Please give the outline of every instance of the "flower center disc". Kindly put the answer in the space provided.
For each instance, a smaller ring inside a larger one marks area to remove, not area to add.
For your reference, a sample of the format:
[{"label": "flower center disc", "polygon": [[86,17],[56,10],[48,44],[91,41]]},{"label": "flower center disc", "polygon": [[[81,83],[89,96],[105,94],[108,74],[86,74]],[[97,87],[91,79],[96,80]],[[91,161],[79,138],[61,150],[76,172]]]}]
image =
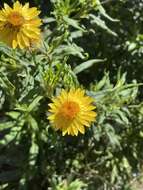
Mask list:
[{"label": "flower center disc", "polygon": [[76,102],[70,101],[68,101],[64,103],[61,108],[60,113],[64,118],[70,120],[74,119],[77,114],[80,110],[79,106]]},{"label": "flower center disc", "polygon": [[8,22],[14,26],[21,26],[24,22],[24,17],[17,12],[15,12],[11,13],[8,17]]}]

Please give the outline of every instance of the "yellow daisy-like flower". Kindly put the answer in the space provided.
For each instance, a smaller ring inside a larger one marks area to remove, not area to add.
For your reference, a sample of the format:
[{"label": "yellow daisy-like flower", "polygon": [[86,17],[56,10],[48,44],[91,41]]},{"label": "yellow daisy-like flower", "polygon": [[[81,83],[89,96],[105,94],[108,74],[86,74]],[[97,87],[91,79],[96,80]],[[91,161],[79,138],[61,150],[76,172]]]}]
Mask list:
[{"label": "yellow daisy-like flower", "polygon": [[23,6],[18,1],[13,4],[13,8],[12,8],[5,3],[4,2],[4,7],[1,11],[0,9],[0,41],[1,41],[5,43],[11,47],[15,49],[16,47],[20,47],[22,49],[26,47],[30,47],[32,45],[38,45],[40,42],[41,37],[40,33],[40,29],[41,21],[39,17],[38,16],[40,12],[41,11],[38,11],[36,7],[30,8],[29,7],[29,3],[27,3]]},{"label": "yellow daisy-like flower", "polygon": [[49,112],[51,112],[51,113],[48,118],[51,122],[55,128],[57,130],[61,130],[63,136],[66,134],[74,136],[75,135],[77,136],[79,132],[83,134],[85,133],[85,126],[90,128],[91,122],[95,121],[96,116],[96,112],[94,111],[93,111],[96,107],[92,104],[94,100],[90,97],[86,95],[84,90],[77,88],[79,89],[72,89],[68,92],[64,90],[62,90],[61,94],[57,97],[52,99],[53,103],[48,104],[50,108]]}]

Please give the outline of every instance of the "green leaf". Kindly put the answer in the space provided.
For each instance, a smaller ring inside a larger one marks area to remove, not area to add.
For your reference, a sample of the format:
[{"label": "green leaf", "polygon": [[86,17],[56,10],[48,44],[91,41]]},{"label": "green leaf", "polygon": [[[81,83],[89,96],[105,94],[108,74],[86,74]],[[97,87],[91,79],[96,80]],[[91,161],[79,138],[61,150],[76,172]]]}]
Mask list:
[{"label": "green leaf", "polygon": [[98,25],[99,27],[105,30],[110,34],[116,37],[117,37],[117,34],[110,29],[108,27],[103,20],[102,20],[98,17],[94,16],[96,15],[91,14],[89,15],[92,19],[91,23]]},{"label": "green leaf", "polygon": [[35,132],[38,131],[38,124],[36,120],[35,121],[35,117],[34,119],[31,115],[28,115],[28,122],[32,128]]},{"label": "green leaf", "polygon": [[2,73],[0,73],[0,85],[5,91],[8,95],[12,95],[13,96],[15,91],[15,87],[14,86],[9,80],[6,75],[5,75]]},{"label": "green leaf", "polygon": [[107,14],[103,6],[102,6],[100,1],[98,0],[96,0],[97,8],[103,16],[107,18],[109,20],[113,22],[119,22],[119,20],[118,19],[114,19]]},{"label": "green leaf", "polygon": [[92,66],[96,63],[103,62],[106,60],[104,59],[94,59],[84,62],[81,64],[75,67],[73,71],[76,75],[77,74],[85,70],[86,69],[87,69]]},{"label": "green leaf", "polygon": [[19,51],[16,51],[10,48],[4,44],[5,43],[0,42],[0,52],[1,52],[9,57],[13,58],[14,59],[13,55],[15,54],[15,56],[20,55],[18,52]]},{"label": "green leaf", "polygon": [[73,55],[78,57],[82,59],[85,59],[86,58],[83,48],[80,47],[73,43],[71,44],[58,46],[60,47],[56,49],[54,53],[58,54],[62,54],[64,56],[65,54],[65,56],[69,55]]},{"label": "green leaf", "polygon": [[29,158],[29,164],[32,166],[36,165],[35,164],[37,155],[39,151],[39,147],[37,143],[36,142],[36,138],[34,133],[32,136],[31,143],[32,143],[30,148],[30,152],[28,153],[30,153]]},{"label": "green leaf", "polygon": [[12,111],[8,112],[5,114],[13,119],[17,119],[20,115],[20,113],[16,111]]},{"label": "green leaf", "polygon": [[127,125],[129,124],[129,122],[128,118],[127,118],[125,113],[124,112],[119,110],[115,110],[115,112],[113,113],[117,114],[118,118],[119,116],[123,122]]},{"label": "green leaf", "polygon": [[107,74],[106,72],[104,76],[95,86],[96,87],[94,87],[96,91],[101,90],[103,87],[104,89],[104,87],[106,84],[108,80],[109,76],[108,72]]},{"label": "green leaf", "polygon": [[118,176],[118,170],[116,165],[114,164],[112,169],[111,178],[111,183],[113,184],[115,180]]},{"label": "green leaf", "polygon": [[14,126],[14,122],[8,121],[10,122],[4,122],[0,123],[0,131],[6,129],[12,128]]},{"label": "green leaf", "polygon": [[77,29],[83,31],[81,32],[85,32],[85,30],[81,27],[79,25],[78,21],[70,18],[66,16],[63,16],[64,22],[65,20],[67,24],[72,26]]},{"label": "green leaf", "polygon": [[104,129],[106,134],[109,139],[110,144],[114,147],[116,147],[120,148],[121,147],[120,142],[120,137],[117,135],[116,134],[114,128],[109,124],[107,122],[104,126]]},{"label": "green leaf", "polygon": [[4,137],[1,139],[0,144],[2,145],[6,145],[15,140],[16,140],[17,133],[16,129],[15,131],[13,130],[12,132],[12,128],[10,132],[11,133],[4,134]]},{"label": "green leaf", "polygon": [[39,102],[43,97],[44,96],[37,96],[29,106],[28,108],[28,112],[30,112],[37,106]]}]

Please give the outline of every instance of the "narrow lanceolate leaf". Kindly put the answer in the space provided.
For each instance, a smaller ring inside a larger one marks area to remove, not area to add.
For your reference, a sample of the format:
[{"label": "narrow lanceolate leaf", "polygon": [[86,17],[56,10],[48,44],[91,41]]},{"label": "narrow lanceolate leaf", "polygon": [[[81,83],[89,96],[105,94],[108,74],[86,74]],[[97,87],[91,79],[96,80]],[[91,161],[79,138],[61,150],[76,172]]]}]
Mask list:
[{"label": "narrow lanceolate leaf", "polygon": [[[13,55],[13,50],[4,44],[5,43],[0,42],[0,52],[1,52],[9,57],[14,58]],[[17,59],[17,56],[21,55],[16,51],[14,52]]]},{"label": "narrow lanceolate leaf", "polygon": [[43,97],[41,96],[37,96],[29,106],[28,109],[29,113],[30,112],[36,107],[39,102]]},{"label": "narrow lanceolate leaf", "polygon": [[99,10],[101,14],[109,20],[113,22],[119,22],[119,20],[117,19],[115,19],[109,16],[106,12],[106,11],[103,6],[102,6],[100,1],[98,0],[96,0],[97,6],[98,11]]},{"label": "narrow lanceolate leaf", "polygon": [[11,128],[14,126],[14,122],[8,121],[10,122],[4,122],[0,123],[0,131]]},{"label": "narrow lanceolate leaf", "polygon": [[5,91],[8,95],[12,95],[13,97],[15,89],[14,85],[10,82],[6,75],[5,75],[2,73],[0,73],[0,85]]},{"label": "narrow lanceolate leaf", "polygon": [[60,47],[56,49],[55,52],[57,54],[69,55],[73,55],[78,57],[82,59],[85,59],[86,58],[83,48],[80,47],[73,43],[73,44],[64,45],[58,46]]},{"label": "narrow lanceolate leaf", "polygon": [[92,66],[96,63],[103,62],[106,60],[104,59],[93,59],[82,63],[74,68],[73,72],[76,74],[77,74],[85,70],[86,69],[87,69]]},{"label": "narrow lanceolate leaf", "polygon": [[33,134],[31,140],[31,145],[30,150],[29,154],[30,152],[29,159],[29,164],[32,166],[34,166],[36,161],[37,153],[38,155],[39,149],[37,142],[36,144],[36,139],[35,134]]},{"label": "narrow lanceolate leaf", "polygon": [[38,124],[34,117],[33,117],[30,115],[28,115],[27,121],[31,127],[33,131],[37,132],[38,130]]},{"label": "narrow lanceolate leaf", "polygon": [[117,34],[109,28],[108,27],[103,20],[102,20],[98,17],[94,16],[96,15],[90,14],[90,18],[92,18],[92,19],[91,23],[94,24],[98,25],[99,27],[105,30],[109,33],[114,36],[117,36]]},{"label": "narrow lanceolate leaf", "polygon": [[9,111],[11,112],[8,112],[5,114],[13,119],[16,119],[21,115],[20,112],[14,111]]},{"label": "narrow lanceolate leaf", "polygon": [[80,31],[85,32],[85,30],[79,25],[78,21],[70,18],[66,16],[63,16],[64,21],[69,25],[72,26],[77,29],[82,30]]}]

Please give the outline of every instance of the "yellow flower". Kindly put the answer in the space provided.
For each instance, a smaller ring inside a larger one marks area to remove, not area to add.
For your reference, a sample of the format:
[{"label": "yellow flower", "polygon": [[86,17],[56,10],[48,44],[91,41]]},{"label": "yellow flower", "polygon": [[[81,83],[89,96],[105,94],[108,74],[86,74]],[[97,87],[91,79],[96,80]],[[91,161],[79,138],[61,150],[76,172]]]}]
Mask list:
[{"label": "yellow flower", "polygon": [[77,136],[79,132],[83,134],[85,133],[85,126],[90,128],[91,122],[95,121],[96,116],[96,112],[94,111],[93,111],[96,107],[92,104],[94,100],[90,97],[85,95],[85,91],[79,88],[77,89],[72,89],[68,92],[67,93],[64,89],[59,96],[52,99],[53,103],[50,103],[49,105],[51,114],[47,117],[51,122],[55,128],[57,130],[61,130],[63,136],[66,134],[74,136],[75,135]]},{"label": "yellow flower", "polygon": [[0,9],[0,41],[4,42],[5,43],[11,47],[15,49],[16,47],[20,47],[22,49],[26,47],[29,47],[34,44],[37,45],[40,43],[41,36],[40,35],[40,29],[41,21],[39,17],[38,16],[40,12],[41,11],[38,11],[36,7],[30,8],[29,7],[29,3],[27,3],[23,6],[18,1],[13,4],[13,8],[9,7],[6,3],[4,3],[4,7],[1,11]]}]

